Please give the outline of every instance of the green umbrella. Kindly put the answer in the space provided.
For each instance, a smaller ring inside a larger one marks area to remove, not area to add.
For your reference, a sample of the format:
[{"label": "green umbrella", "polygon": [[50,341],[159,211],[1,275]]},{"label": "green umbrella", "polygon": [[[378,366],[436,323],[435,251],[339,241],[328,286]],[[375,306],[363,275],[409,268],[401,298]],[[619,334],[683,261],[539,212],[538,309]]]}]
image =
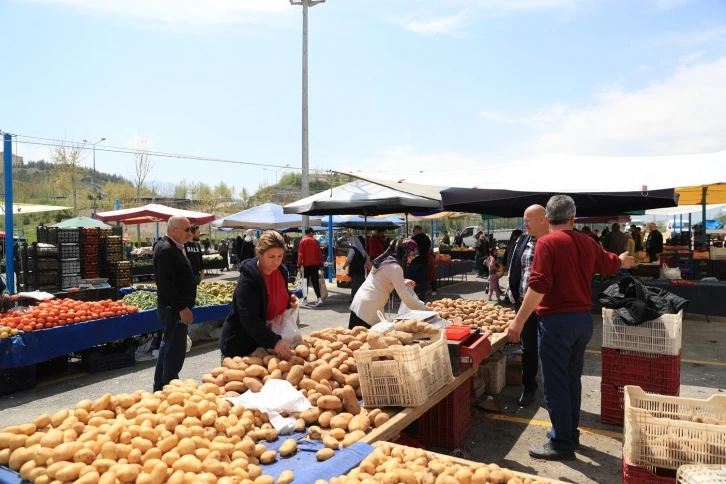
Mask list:
[{"label": "green umbrella", "polygon": [[74,217],[76,218],[67,219],[55,224],[49,226],[51,227],[66,228],[110,228],[112,227],[98,220],[92,218],[86,217]]}]

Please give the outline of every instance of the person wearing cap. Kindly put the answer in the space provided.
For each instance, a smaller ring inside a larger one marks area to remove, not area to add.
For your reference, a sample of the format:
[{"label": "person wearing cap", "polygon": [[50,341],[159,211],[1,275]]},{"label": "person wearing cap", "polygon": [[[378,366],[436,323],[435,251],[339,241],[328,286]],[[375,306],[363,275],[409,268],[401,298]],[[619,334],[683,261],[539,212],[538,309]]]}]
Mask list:
[{"label": "person wearing cap", "polygon": [[407,289],[415,287],[415,282],[404,278],[404,270],[419,254],[419,248],[414,240],[401,238],[393,241],[385,252],[373,261],[373,268],[356,294],[350,307],[349,329],[357,326],[370,327],[379,322],[378,312],[383,313],[391,293],[395,290],[402,302],[411,310],[426,310],[426,306],[413,292]]},{"label": "person wearing cap", "polygon": [[323,266],[322,251],[319,243],[313,236],[314,230],[309,226],[305,231],[305,236],[300,242],[298,249],[298,256],[297,267],[302,270],[302,276],[306,278],[308,285],[312,285],[317,300],[310,306],[317,307],[323,304],[321,297],[319,270]]}]

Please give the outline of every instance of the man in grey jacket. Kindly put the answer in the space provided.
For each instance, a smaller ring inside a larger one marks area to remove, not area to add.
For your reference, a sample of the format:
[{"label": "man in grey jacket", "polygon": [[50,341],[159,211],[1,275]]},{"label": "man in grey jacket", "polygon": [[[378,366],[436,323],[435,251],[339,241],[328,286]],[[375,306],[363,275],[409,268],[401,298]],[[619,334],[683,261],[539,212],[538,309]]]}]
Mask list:
[{"label": "man in grey jacket", "polygon": [[619,255],[627,251],[628,245],[628,238],[624,233],[620,231],[620,226],[617,222],[612,225],[612,231],[608,234],[603,242],[603,246],[605,250]]}]

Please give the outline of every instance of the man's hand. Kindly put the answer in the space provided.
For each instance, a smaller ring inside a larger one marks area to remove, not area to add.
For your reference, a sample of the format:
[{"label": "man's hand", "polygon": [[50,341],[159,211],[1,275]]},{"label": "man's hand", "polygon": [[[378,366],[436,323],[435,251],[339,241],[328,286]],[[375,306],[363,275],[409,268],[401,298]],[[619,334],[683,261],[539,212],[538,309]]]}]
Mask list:
[{"label": "man's hand", "polygon": [[415,287],[416,284],[415,281],[409,279],[405,279],[405,285],[408,287]]},{"label": "man's hand", "polygon": [[514,317],[516,318],[509,324],[508,331],[508,337],[509,341],[515,343],[519,343],[521,339],[521,334],[524,324],[518,322],[518,318]]},{"label": "man's hand", "polygon": [[628,252],[623,252],[625,253],[620,254],[619,258],[621,259],[622,263],[622,268],[626,269],[630,269],[631,268],[635,265],[635,261],[634,257],[628,255]]},{"label": "man's hand", "polygon": [[299,306],[299,301],[297,297],[293,294],[294,295],[290,295],[289,304],[291,309],[297,309]]},{"label": "man's hand", "polygon": [[200,274],[200,281],[203,280],[204,280],[205,274],[205,273],[203,270]]},{"label": "man's hand", "polygon": [[180,311],[180,321],[185,324],[187,324],[187,325],[192,323],[194,319],[193,314],[189,308],[185,308],[184,310]]},{"label": "man's hand", "polygon": [[275,345],[274,350],[277,355],[282,358],[286,360],[290,359],[295,354],[289,344],[282,340],[278,340],[278,341]]}]

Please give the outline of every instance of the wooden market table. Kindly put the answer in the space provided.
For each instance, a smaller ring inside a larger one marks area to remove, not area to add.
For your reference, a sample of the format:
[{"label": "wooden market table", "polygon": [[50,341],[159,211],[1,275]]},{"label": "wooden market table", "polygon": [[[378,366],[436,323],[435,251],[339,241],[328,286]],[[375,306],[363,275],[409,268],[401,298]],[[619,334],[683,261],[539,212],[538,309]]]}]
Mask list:
[{"label": "wooden market table", "polygon": [[[468,368],[460,374],[450,383],[443,387],[429,398],[426,403],[415,407],[389,407],[384,410],[390,417],[388,421],[380,427],[374,429],[360,441],[371,444],[380,441],[391,441],[396,440],[401,432],[407,427],[412,424],[428,411],[476,374],[477,368]],[[508,341],[506,333],[494,333],[491,337],[492,352],[501,349]]]},{"label": "wooden market table", "polygon": [[[483,463],[466,460],[459,458],[427,451],[427,454],[432,457],[437,458],[446,459],[458,464],[466,466],[470,466],[476,464],[481,464]],[[519,472],[512,470],[513,474],[518,477],[524,479],[528,478],[531,479],[548,484],[566,484],[562,481],[556,480]],[[407,450],[408,447],[401,445],[388,442],[378,442],[371,444],[375,447],[386,445]]]}]

